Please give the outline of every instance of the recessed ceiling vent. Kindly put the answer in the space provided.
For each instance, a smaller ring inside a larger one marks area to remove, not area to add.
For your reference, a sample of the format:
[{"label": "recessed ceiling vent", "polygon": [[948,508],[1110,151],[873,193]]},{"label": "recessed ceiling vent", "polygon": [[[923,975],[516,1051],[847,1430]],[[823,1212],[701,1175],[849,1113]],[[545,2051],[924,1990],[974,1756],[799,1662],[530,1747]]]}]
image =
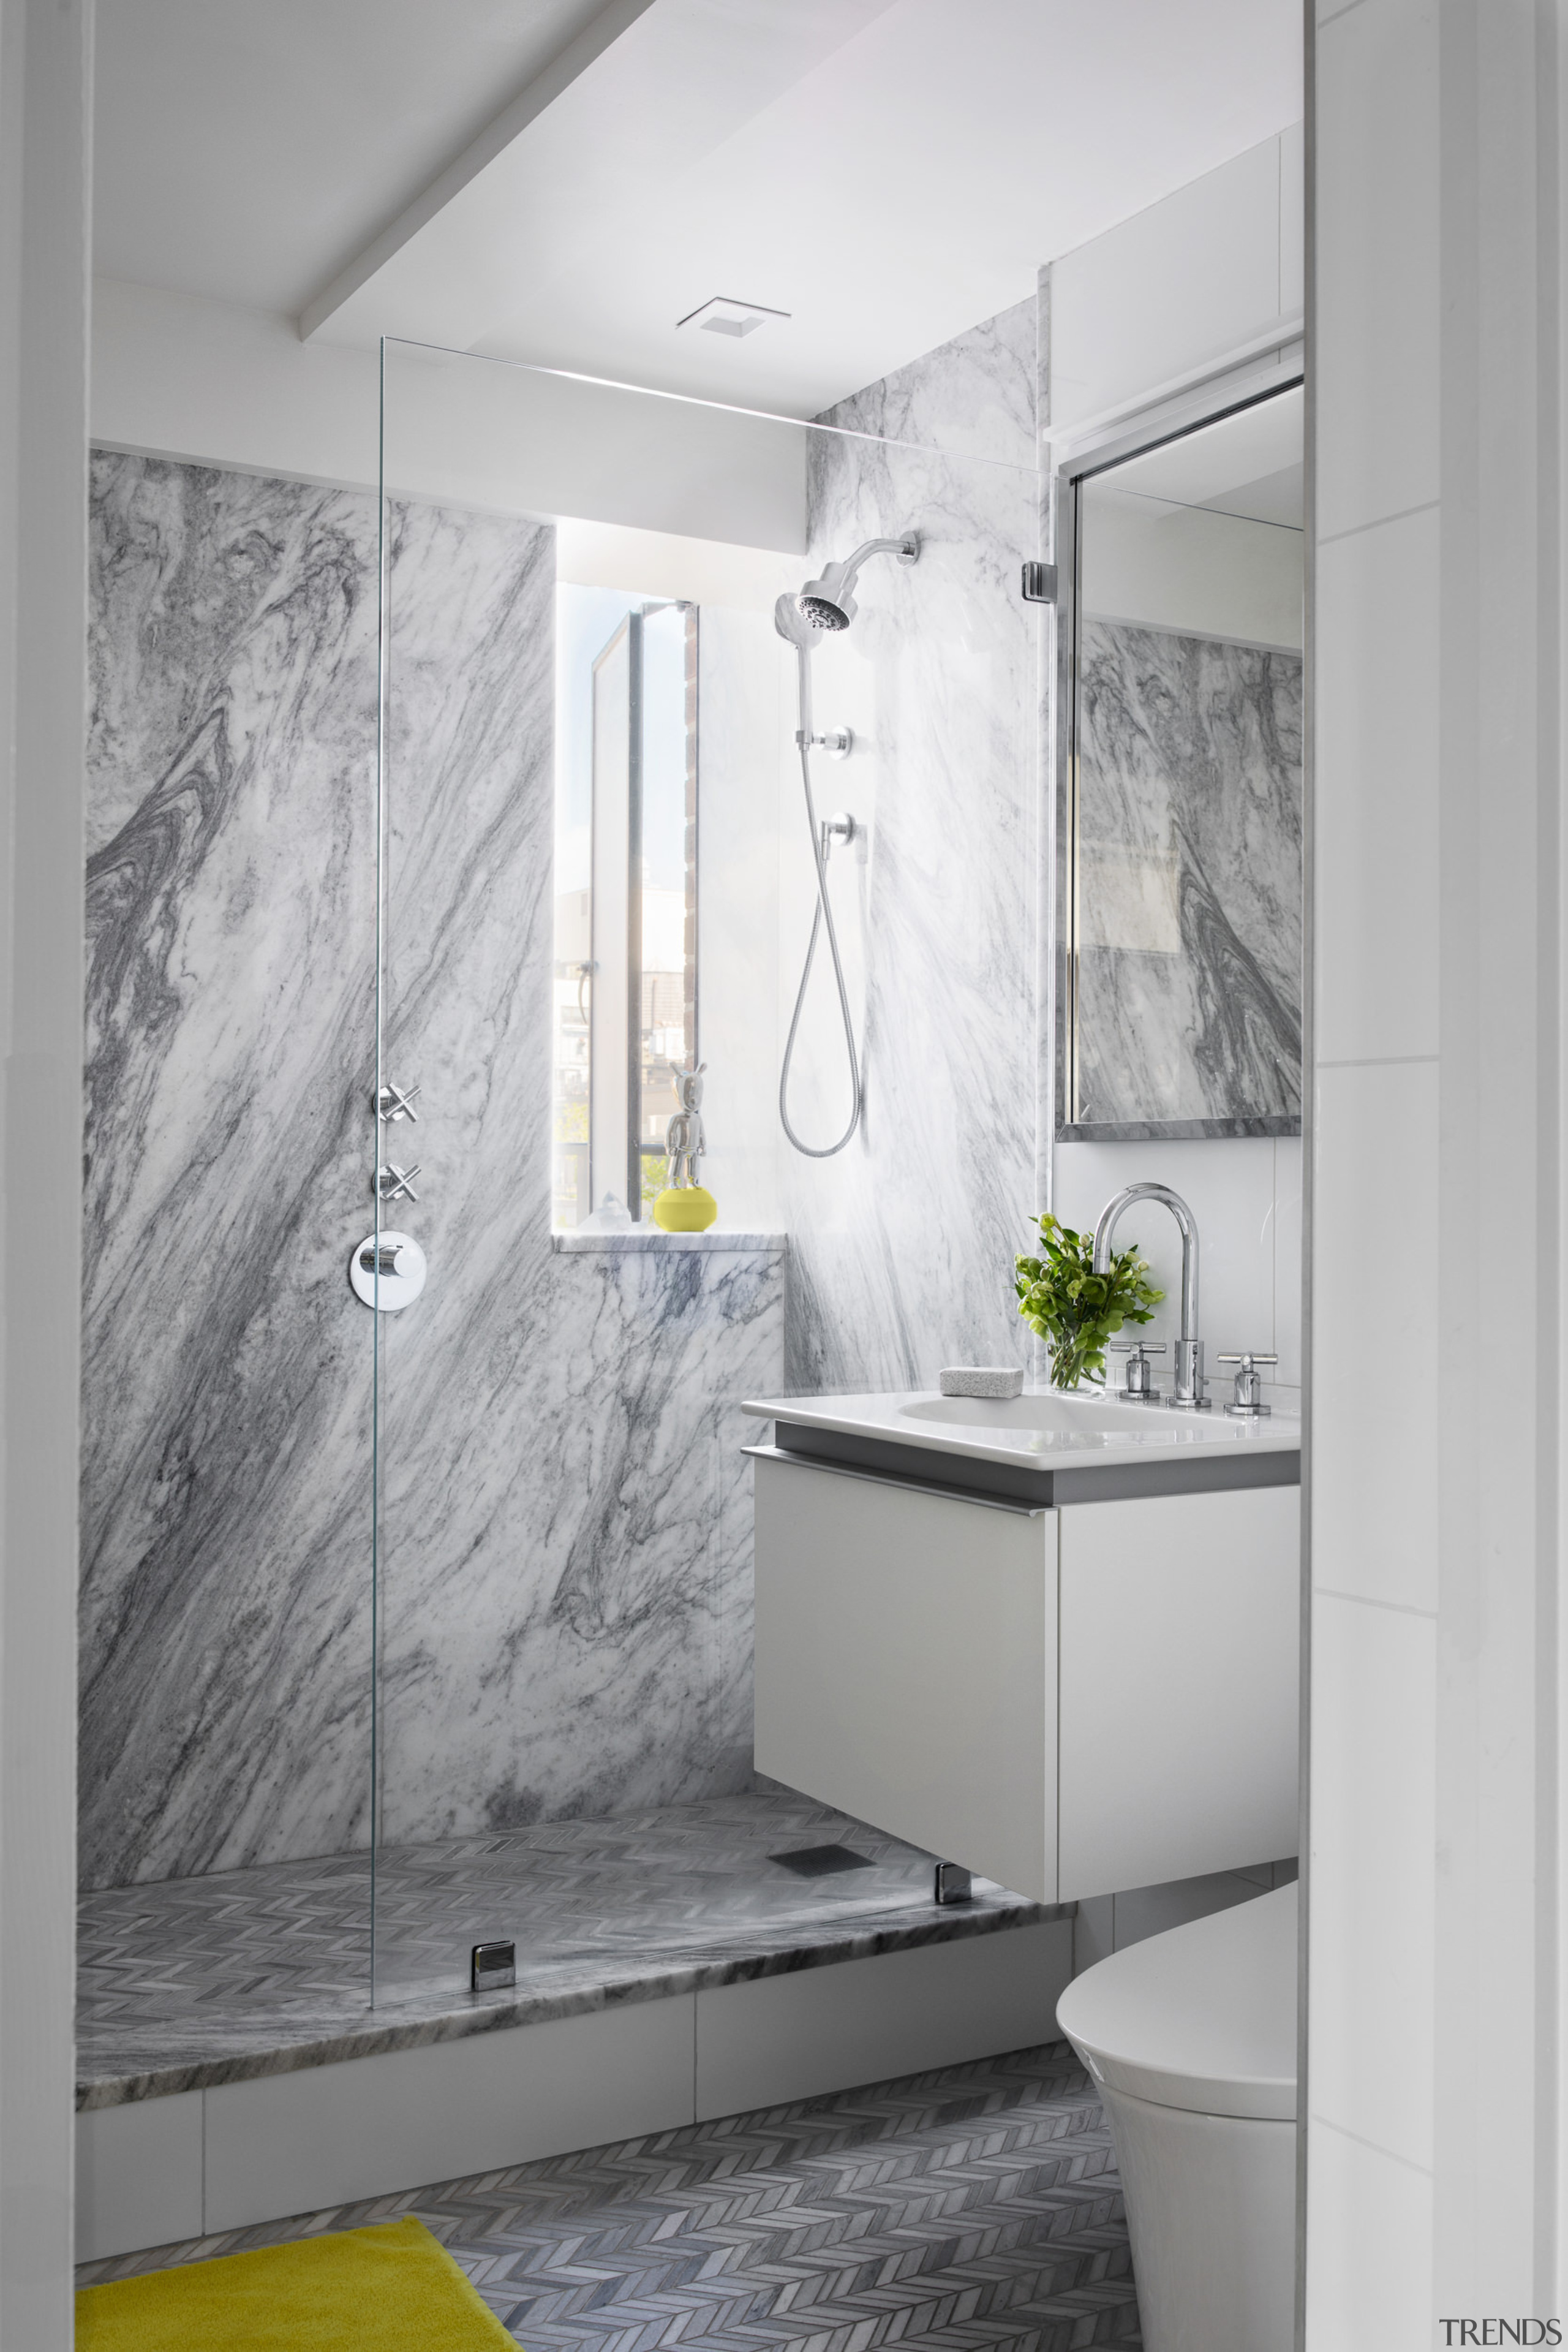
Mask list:
[{"label": "recessed ceiling vent", "polygon": [[703,331],[737,339],[747,336],[769,320],[788,320],[792,314],[765,306],[738,301],[728,298],[714,297],[676,322],[678,329],[695,325]]}]

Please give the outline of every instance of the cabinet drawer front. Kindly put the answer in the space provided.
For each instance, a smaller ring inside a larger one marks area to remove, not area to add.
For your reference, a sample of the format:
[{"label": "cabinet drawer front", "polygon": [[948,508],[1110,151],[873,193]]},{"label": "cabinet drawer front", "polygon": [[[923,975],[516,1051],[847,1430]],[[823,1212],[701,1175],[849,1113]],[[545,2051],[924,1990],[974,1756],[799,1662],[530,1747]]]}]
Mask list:
[{"label": "cabinet drawer front", "polygon": [[1055,1901],[1056,1514],[985,1507],[842,1474],[759,1459],[757,1467],[756,1761],[760,1771],[1038,1900]]},{"label": "cabinet drawer front", "polygon": [[1294,1853],[1298,1836],[1299,1489],[1276,1488],[1091,1505],[1061,1510],[1061,1655],[1060,1892],[1064,1900],[1233,1868]]}]

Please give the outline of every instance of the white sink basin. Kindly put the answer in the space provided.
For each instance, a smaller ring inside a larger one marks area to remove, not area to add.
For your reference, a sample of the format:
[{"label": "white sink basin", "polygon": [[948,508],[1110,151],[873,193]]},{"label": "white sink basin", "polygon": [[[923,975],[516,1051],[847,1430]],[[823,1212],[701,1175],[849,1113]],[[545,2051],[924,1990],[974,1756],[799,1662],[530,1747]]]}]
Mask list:
[{"label": "white sink basin", "polygon": [[1065,1457],[1132,1454],[1140,1460],[1188,1456],[1196,1450],[1234,1450],[1237,1446],[1294,1453],[1301,1444],[1299,1420],[1277,1413],[1253,1421],[1230,1418],[1218,1402],[1210,1410],[1194,1412],[1124,1402],[1102,1394],[1065,1394],[1047,1389],[1008,1400],[950,1398],[930,1391],[748,1400],[744,1412],[757,1417],[993,1461],[1031,1461],[1044,1467]]}]

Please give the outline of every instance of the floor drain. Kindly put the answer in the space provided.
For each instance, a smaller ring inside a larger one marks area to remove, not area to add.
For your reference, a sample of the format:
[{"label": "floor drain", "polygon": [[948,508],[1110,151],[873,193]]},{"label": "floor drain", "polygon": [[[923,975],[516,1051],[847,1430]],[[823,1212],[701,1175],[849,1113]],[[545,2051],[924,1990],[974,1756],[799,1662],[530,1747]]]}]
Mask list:
[{"label": "floor drain", "polygon": [[801,1877],[815,1878],[873,1866],[872,1860],[841,1844],[835,1843],[810,1847],[771,1854],[767,1858]]}]

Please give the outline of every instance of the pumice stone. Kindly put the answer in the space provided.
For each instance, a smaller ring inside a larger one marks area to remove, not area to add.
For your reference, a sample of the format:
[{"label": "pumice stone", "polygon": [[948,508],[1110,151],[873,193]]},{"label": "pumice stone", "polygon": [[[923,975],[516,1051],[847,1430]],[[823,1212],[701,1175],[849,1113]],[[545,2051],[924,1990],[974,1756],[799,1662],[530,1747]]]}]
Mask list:
[{"label": "pumice stone", "polygon": [[1021,1394],[1024,1376],[1021,1368],[944,1368],[939,1374],[940,1391],[943,1396],[995,1399],[1011,1399]]}]

